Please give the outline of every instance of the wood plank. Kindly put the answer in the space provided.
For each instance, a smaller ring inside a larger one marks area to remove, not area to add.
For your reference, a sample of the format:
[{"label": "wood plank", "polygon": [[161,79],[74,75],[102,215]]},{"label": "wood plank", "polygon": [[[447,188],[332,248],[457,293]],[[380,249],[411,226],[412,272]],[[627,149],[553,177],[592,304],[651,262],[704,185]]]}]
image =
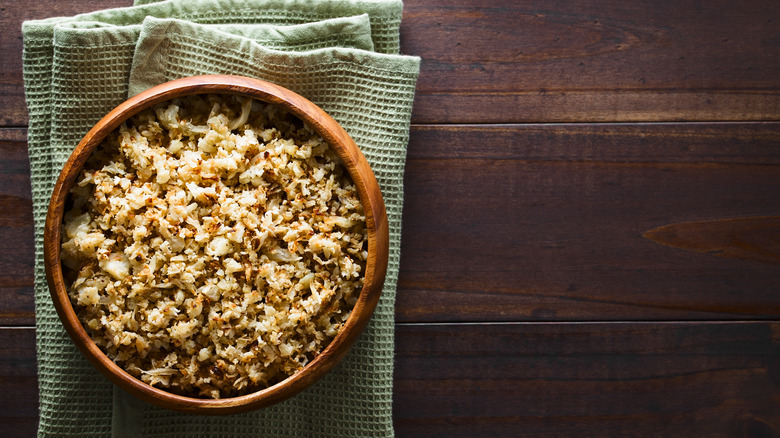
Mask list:
[{"label": "wood plank", "polygon": [[423,57],[413,121],[420,123],[457,123],[721,120],[778,120],[780,113],[779,79],[775,73],[780,65],[780,9],[773,0],[700,2],[695,0],[645,0],[626,2],[615,0],[586,0],[573,3],[552,1],[521,2],[480,0],[465,2],[454,0],[434,2],[412,0],[404,2],[405,12],[402,27],[402,52]]},{"label": "wood plank", "polygon": [[[774,73],[780,69],[780,11],[771,0],[701,2],[694,0],[620,2],[616,0],[586,0],[575,5],[547,0],[540,2],[492,2],[484,0],[465,3],[452,0],[434,3],[413,0],[406,1],[402,29],[402,53],[421,56],[423,60],[413,118],[416,123],[594,122],[599,121],[709,121],[778,120],[780,116],[780,78]],[[27,124],[22,82],[21,53],[21,21],[27,19],[50,17],[132,4],[127,0],[64,2],[48,0],[31,3],[4,2],[0,16],[0,26],[8,31],[0,35],[0,52],[10,54],[0,68],[0,93],[6,106],[0,117],[0,126],[19,126]]]},{"label": "wood plank", "polygon": [[38,422],[38,395],[35,338],[35,331],[32,327],[20,328],[14,328],[0,327],[0,343],[3,347],[3,353],[0,357],[0,430],[3,436],[11,438],[35,436]]},{"label": "wood plank", "polygon": [[[775,317],[780,311],[780,298],[775,291],[780,274],[776,265],[720,258],[659,245],[643,237],[643,233],[660,226],[687,221],[780,214],[780,200],[777,196],[780,123],[721,124],[680,124],[517,125],[497,126],[415,126],[412,131],[405,185],[406,193],[397,314],[398,321],[446,321],[585,320],[754,318]],[[29,200],[0,213],[9,224],[0,228],[0,234],[14,251],[0,252],[0,265],[5,273],[0,284],[0,324],[33,325],[33,253]],[[4,172],[0,173],[0,193],[29,199],[23,141],[10,139],[9,130],[1,130],[7,140],[0,141]]]},{"label": "wood plank", "polygon": [[394,407],[396,433],[399,437],[550,436],[607,437],[778,436],[780,427],[780,323],[694,323],[526,324],[404,324],[397,326]]},{"label": "wood plank", "polygon": [[0,252],[0,325],[34,325],[34,294],[33,290],[34,260],[33,225],[29,163],[26,146],[26,129],[0,129],[0,195],[0,241],[4,250]]},{"label": "wood plank", "polygon": [[[413,129],[406,167],[401,266],[397,302],[398,322],[457,321],[724,319],[776,318],[780,313],[779,264],[720,257],[661,245],[644,237],[642,233],[665,225],[691,221],[780,215],[780,154],[780,123],[688,125],[684,124],[456,126],[418,126]],[[752,238],[765,244],[765,250],[780,252],[780,229],[760,228]]]},{"label": "wood plank", "polygon": [[[755,432],[779,433],[780,427],[780,392],[780,323],[753,323],[471,324],[402,324],[397,326],[394,402],[395,425],[398,437],[516,436],[519,430],[528,436],[682,436],[758,436]],[[0,426],[7,436],[32,436],[37,422],[37,391],[35,381],[34,329],[0,329],[0,342],[7,349],[0,361]]]},{"label": "wood plank", "polygon": [[[416,123],[526,123],[665,122],[688,121],[743,121],[780,120],[780,93],[773,89],[755,90],[728,89],[724,90],[614,90],[610,89],[580,90],[559,89],[555,90],[489,92],[471,91],[427,91],[418,87],[412,119]],[[547,72],[527,74],[541,76],[552,74]],[[434,74],[423,71],[421,78]]]}]

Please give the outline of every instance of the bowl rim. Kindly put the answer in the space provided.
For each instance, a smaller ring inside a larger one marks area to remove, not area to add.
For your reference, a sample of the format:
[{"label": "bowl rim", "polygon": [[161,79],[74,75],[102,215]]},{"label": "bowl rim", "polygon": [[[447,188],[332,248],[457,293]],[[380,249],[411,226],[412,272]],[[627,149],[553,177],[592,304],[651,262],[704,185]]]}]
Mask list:
[{"label": "bowl rim", "polygon": [[[363,154],[349,135],[337,122],[311,101],[288,89],[266,81],[236,75],[205,75],[187,77],[160,84],[126,100],[106,115],[83,137],[66,162],[56,182],[49,203],[44,232],[44,266],[51,296],[60,319],[69,335],[82,353],[96,369],[120,388],[140,399],[161,407],[182,412],[211,415],[241,413],[272,405],[299,393],[327,374],[335,365],[341,361],[368,324],[381,294],[387,269],[389,248],[389,226],[384,202],[377,180]],[[368,239],[368,254],[363,286],[351,314],[337,335],[322,352],[297,373],[270,387],[241,396],[219,399],[203,399],[174,394],[152,386],[129,374],[105,355],[90,337],[79,320],[67,293],[60,259],[61,229],[67,197],[81,169],[89,156],[105,137],[131,116],[158,103],[187,95],[208,93],[250,96],[258,100],[277,105],[309,124],[339,155],[353,180],[364,208]]]}]

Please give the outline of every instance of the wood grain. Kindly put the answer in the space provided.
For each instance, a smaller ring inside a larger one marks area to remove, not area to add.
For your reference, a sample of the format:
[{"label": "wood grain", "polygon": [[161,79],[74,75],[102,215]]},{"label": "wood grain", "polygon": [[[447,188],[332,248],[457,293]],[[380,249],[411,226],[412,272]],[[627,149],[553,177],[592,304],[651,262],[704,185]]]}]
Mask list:
[{"label": "wood grain", "polygon": [[[394,407],[396,434],[400,437],[514,436],[522,432],[529,436],[659,436],[678,437],[701,436],[775,436],[780,428],[780,326],[776,323],[731,323],[497,324],[401,324],[397,326]],[[33,328],[0,329],[0,342],[7,349],[0,362],[0,416],[5,437],[32,437],[37,416],[37,401]]]},{"label": "wood grain", "polygon": [[27,438],[35,436],[38,422],[38,399],[37,370],[35,350],[35,331],[32,327],[16,328],[0,327],[0,343],[3,347],[3,353],[0,357],[0,434],[5,437],[12,438],[23,437]]},{"label": "wood grain", "polygon": [[[774,123],[680,124],[624,124],[416,126],[412,129],[405,183],[406,192],[397,313],[398,321],[485,321],[757,318],[776,317],[780,309],[776,287],[780,273],[777,267],[740,260],[721,259],[657,245],[641,236],[646,231],[666,224],[689,221],[775,214],[780,213],[780,198],[776,197],[780,162],[780,124]],[[32,277],[33,250],[29,225],[4,228],[16,251],[0,253],[0,262],[9,276],[2,284],[10,292],[0,295],[4,313],[0,317],[7,324],[33,324]],[[15,150],[4,157],[19,156],[23,143],[6,142],[0,151]],[[21,213],[5,210],[9,215],[29,215],[29,205]],[[8,166],[24,173],[23,164]]]},{"label": "wood grain", "polygon": [[780,295],[776,294],[780,266],[734,259],[725,259],[659,245],[643,237],[643,232],[669,223],[780,214],[780,157],[777,153],[780,123],[753,124],[641,124],[469,126],[418,126],[413,129],[406,170],[401,266],[396,320],[412,322],[439,321],[608,320],[776,318],[780,313]]},{"label": "wood grain", "polygon": [[780,10],[773,0],[754,0],[743,2],[700,2],[696,0],[645,0],[626,2],[615,0],[588,0],[576,2],[493,2],[488,0],[432,2],[413,0],[404,2],[405,12],[402,27],[402,51],[423,57],[413,121],[420,123],[459,123],[637,121],[778,120],[780,113],[777,70],[780,63]]},{"label": "wood grain", "polygon": [[780,325],[773,323],[634,323],[586,324],[402,324],[397,327],[394,408],[396,432],[399,437],[469,437],[473,436],[684,437],[700,436],[721,437],[779,436],[780,427]]},{"label": "wood grain", "polygon": [[780,216],[762,216],[758,217],[723,219],[707,221],[698,221],[670,224],[644,232],[643,236],[660,244],[701,253],[711,254],[720,257],[726,257],[754,261],[776,265],[780,264]]},{"label": "wood grain", "polygon": [[[775,73],[780,66],[780,12],[773,0],[703,3],[696,0],[633,1],[591,0],[574,3],[550,1],[535,2],[439,1],[406,0],[402,25],[402,52],[424,58],[412,120],[418,123],[464,123],[636,121],[709,121],[780,120],[780,79]],[[0,26],[8,31],[0,35],[0,53],[21,54],[21,21],[132,4],[127,0],[109,0],[73,2],[41,1],[32,4],[3,1]],[[0,126],[20,126],[26,124],[20,56],[10,56],[0,67],[0,90],[7,107],[0,115]]]},{"label": "wood grain", "polygon": [[0,129],[0,200],[0,242],[5,250],[0,252],[0,326],[11,325],[34,325],[33,277],[34,257],[32,210],[29,168],[26,146],[26,129]]}]

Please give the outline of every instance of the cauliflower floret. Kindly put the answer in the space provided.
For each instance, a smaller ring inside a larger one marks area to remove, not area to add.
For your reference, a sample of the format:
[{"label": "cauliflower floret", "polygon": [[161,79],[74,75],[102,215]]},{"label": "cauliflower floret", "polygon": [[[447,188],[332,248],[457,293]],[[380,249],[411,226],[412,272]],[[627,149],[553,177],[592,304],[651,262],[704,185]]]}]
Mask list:
[{"label": "cauliflower floret", "polygon": [[98,304],[99,300],[99,296],[97,287],[93,286],[86,286],[78,289],[78,304],[85,306],[90,305],[94,305]]},{"label": "cauliflower floret", "polygon": [[340,245],[325,235],[320,233],[319,233],[312,236],[309,240],[309,247],[313,252],[318,253],[323,253],[326,257],[330,257],[336,253],[340,252]]},{"label": "cauliflower floret", "polygon": [[194,183],[187,183],[186,186],[193,198],[199,202],[204,203],[213,201],[217,198],[216,189],[213,187],[200,187]]},{"label": "cauliflower floret", "polygon": [[111,253],[106,260],[102,260],[100,263],[101,270],[102,269],[116,280],[123,280],[130,275],[130,263],[127,257],[122,253]]},{"label": "cauliflower floret", "polygon": [[243,270],[243,266],[234,259],[232,258],[226,258],[223,263],[225,270],[226,273],[233,273],[238,272]]},{"label": "cauliflower floret", "polygon": [[226,237],[220,236],[211,240],[208,244],[205,251],[207,255],[214,256],[223,256],[231,252],[232,246],[229,240]]},{"label": "cauliflower floret", "polygon": [[198,320],[194,319],[189,321],[180,321],[175,323],[169,330],[171,337],[180,342],[185,342],[188,338],[192,336],[196,333],[198,324]]}]

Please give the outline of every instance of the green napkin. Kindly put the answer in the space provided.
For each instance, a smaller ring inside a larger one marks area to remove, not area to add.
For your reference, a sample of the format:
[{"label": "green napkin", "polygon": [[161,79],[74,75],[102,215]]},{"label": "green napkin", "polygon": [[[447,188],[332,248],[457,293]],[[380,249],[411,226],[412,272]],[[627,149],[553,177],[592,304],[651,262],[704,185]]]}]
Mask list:
[{"label": "green napkin", "polygon": [[[28,135],[36,241],[36,306],[40,404],[39,436],[194,436],[345,437],[392,436],[393,310],[398,269],[404,168],[410,116],[420,58],[398,55],[401,2],[390,0],[290,0],[171,0],[159,2],[137,1],[137,6],[23,23],[25,89],[30,118]],[[292,89],[318,104],[343,125],[363,151],[377,176],[387,205],[391,240],[390,263],[382,297],[370,324],[345,360],[318,383],[287,402],[246,414],[217,417],[205,417],[175,413],[140,402],[117,389],[91,367],[72,344],[59,321],[51,303],[42,265],[42,235],[48,199],[61,167],[79,140],[103,115],[126,98],[156,84],[179,77],[212,73],[238,74],[267,80]]]}]

